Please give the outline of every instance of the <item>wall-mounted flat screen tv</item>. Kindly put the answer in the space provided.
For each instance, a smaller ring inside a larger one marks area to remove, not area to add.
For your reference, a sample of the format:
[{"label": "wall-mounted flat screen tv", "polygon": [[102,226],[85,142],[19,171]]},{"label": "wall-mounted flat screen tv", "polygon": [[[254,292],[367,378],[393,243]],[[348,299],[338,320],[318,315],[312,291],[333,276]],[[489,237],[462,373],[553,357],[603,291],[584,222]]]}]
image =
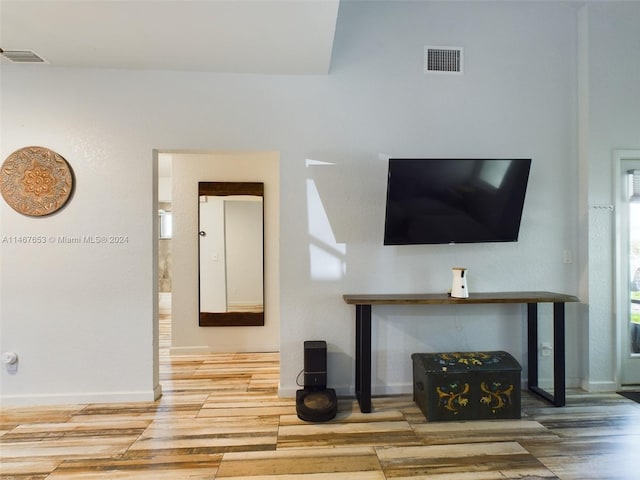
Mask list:
[{"label": "wall-mounted flat screen tv", "polygon": [[389,163],[384,238],[384,245],[445,244],[493,242],[515,242],[518,238],[530,168],[531,159],[407,159],[391,158]]}]

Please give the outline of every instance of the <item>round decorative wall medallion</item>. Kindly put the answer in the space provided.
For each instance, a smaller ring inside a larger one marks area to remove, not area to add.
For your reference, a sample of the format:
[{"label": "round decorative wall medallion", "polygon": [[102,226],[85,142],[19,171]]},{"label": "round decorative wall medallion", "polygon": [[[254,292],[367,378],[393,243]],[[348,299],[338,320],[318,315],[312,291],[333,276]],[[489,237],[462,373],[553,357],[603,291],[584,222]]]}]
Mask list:
[{"label": "round decorative wall medallion", "polygon": [[11,154],[4,162],[0,170],[0,191],[6,203],[19,213],[30,216],[43,216],[51,214],[62,208],[69,199],[73,188],[73,176],[69,165],[64,158],[55,152],[44,147],[31,146],[20,149]]}]

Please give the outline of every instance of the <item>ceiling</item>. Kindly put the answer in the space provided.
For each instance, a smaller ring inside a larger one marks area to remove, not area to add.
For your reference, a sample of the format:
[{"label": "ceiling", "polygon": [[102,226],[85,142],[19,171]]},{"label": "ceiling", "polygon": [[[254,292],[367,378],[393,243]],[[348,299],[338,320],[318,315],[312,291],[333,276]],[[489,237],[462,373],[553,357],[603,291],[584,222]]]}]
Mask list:
[{"label": "ceiling", "polygon": [[[299,74],[325,74],[329,71],[339,0],[135,0],[131,1],[97,0],[0,0],[0,47],[5,51],[32,51],[52,66],[197,71],[228,73]],[[13,62],[0,56],[2,66]]]}]

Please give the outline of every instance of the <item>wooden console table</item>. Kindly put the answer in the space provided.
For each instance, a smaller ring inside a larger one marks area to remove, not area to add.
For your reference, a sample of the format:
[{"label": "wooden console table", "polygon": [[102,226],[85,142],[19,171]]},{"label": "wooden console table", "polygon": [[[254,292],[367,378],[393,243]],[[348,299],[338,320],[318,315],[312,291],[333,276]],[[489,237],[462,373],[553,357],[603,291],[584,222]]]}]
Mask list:
[{"label": "wooden console table", "polygon": [[[514,303],[527,305],[528,389],[557,406],[565,406],[565,302],[579,302],[577,297],[558,293],[533,291],[535,292],[526,292],[473,293],[466,299],[453,298],[446,294],[347,294],[343,296],[345,303],[355,305],[356,311],[355,321],[356,325],[356,347],[355,370],[356,394],[362,413],[369,413],[371,409],[371,305],[434,305],[501,304]],[[554,371],[553,393],[549,393],[538,386],[538,303],[553,303]]]}]

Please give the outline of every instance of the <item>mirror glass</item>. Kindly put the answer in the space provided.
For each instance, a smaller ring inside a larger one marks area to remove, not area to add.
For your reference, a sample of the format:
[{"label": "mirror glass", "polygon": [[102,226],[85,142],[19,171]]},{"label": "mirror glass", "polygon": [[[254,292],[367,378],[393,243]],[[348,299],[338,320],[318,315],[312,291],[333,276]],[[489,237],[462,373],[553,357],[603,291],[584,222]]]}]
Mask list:
[{"label": "mirror glass", "polygon": [[172,239],[172,212],[161,209],[159,211],[159,239]]},{"label": "mirror glass", "polygon": [[199,182],[199,301],[200,307],[199,326],[264,326],[264,247],[263,234],[264,230],[263,213],[264,184],[247,182]]}]

